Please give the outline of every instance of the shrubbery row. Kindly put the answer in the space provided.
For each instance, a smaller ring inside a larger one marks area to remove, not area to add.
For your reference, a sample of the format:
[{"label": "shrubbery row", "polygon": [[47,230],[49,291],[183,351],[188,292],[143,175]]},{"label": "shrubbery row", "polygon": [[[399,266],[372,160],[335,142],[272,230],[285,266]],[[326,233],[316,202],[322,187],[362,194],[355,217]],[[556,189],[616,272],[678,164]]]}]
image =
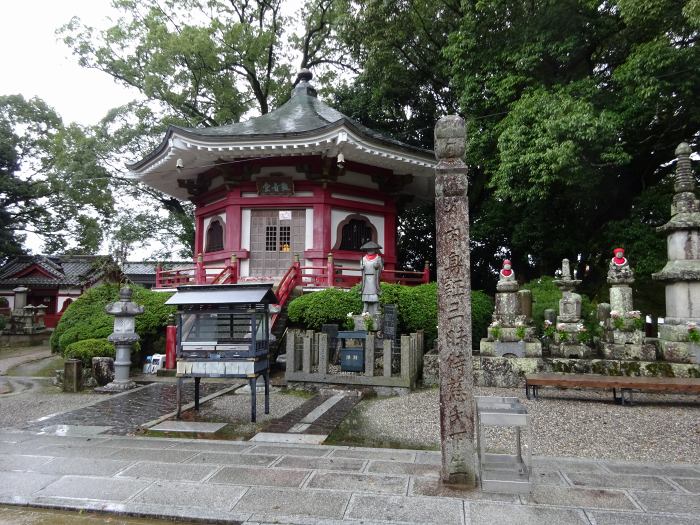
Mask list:
[{"label": "shrubbery row", "polygon": [[[424,329],[428,348],[437,336],[437,283],[432,283],[416,286],[406,286],[395,284],[382,283],[381,304],[397,304],[399,316],[399,329],[401,333],[409,333]],[[320,330],[322,324],[336,323],[342,326],[345,322],[349,311],[357,314],[362,312],[362,302],[358,285],[349,290],[345,290],[333,288],[300,296],[288,304],[288,315],[291,322],[305,326],[307,329]],[[477,343],[480,338],[486,335],[486,330],[491,318],[493,303],[489,296],[480,291],[472,291],[472,319],[474,339]]]}]

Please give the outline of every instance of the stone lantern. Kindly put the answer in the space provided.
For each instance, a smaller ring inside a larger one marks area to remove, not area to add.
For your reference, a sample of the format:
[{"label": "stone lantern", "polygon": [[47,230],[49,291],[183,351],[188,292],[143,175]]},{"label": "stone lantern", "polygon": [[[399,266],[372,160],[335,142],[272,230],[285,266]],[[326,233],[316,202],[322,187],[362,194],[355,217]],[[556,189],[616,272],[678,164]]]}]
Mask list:
[{"label": "stone lantern", "polygon": [[119,291],[120,300],[107,305],[105,311],[109,314],[114,316],[114,331],[107,339],[114,344],[116,348],[115,371],[114,380],[98,390],[103,392],[114,392],[123,391],[136,387],[135,383],[128,378],[131,364],[131,349],[134,343],[140,339],[135,330],[135,317],[143,313],[144,308],[131,301],[133,291],[125,286]]}]

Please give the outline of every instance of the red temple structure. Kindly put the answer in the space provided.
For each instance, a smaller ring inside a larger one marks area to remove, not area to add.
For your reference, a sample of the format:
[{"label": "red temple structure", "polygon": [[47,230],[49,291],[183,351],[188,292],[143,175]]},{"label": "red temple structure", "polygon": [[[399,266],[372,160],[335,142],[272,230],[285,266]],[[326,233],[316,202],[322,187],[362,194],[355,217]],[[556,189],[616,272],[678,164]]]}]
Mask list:
[{"label": "red temple structure", "polygon": [[265,281],[278,283],[278,295],[284,303],[286,290],[302,283],[311,286],[350,286],[359,280],[358,263],[363,253],[358,249],[370,239],[382,245],[385,269],[382,280],[415,283],[427,281],[427,272],[403,272],[396,268],[397,205],[407,206],[434,200],[434,153],[410,146],[366,128],[320,101],[311,83],[311,72],[301,71],[290,100],[272,112],[247,121],[224,126],[204,128],[170,127],[160,145],[141,161],[129,166],[133,177],[175,198],[191,200],[196,206],[195,263],[191,269],[159,272],[156,287],[168,288],[187,283],[226,283],[244,281]]}]

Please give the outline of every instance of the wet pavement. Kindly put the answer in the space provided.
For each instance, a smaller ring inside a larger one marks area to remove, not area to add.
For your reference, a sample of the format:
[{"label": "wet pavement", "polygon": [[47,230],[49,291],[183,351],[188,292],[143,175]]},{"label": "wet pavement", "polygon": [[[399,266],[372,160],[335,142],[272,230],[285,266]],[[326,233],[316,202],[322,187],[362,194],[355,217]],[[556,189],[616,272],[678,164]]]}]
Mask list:
[{"label": "wet pavement", "polygon": [[[65,425],[103,427],[108,427],[103,433],[117,435],[126,435],[134,433],[145,424],[175,412],[176,408],[176,383],[152,383],[124,393],[106,396],[104,400],[83,408],[46,417],[30,423],[22,428],[25,430],[40,431],[45,428]],[[210,383],[202,382],[200,389],[201,398],[226,390],[237,383]],[[183,384],[182,406],[194,400],[194,383],[190,381]]]},{"label": "wet pavement", "polygon": [[64,437],[0,431],[0,504],[27,505],[183,520],[210,520],[227,523],[365,524],[427,524],[484,525],[488,524],[683,525],[700,524],[700,465],[626,462],[544,457],[533,457],[534,485],[530,494],[490,493],[444,486],[439,481],[440,453],[424,451],[202,440],[108,436]]}]

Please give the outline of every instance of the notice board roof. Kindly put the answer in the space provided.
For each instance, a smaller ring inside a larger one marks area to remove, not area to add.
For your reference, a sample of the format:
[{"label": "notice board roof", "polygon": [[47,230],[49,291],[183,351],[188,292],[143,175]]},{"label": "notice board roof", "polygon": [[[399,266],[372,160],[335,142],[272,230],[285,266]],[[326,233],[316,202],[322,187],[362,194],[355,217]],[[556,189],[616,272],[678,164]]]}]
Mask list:
[{"label": "notice board roof", "polygon": [[273,291],[271,285],[249,284],[236,284],[234,285],[194,285],[177,287],[177,292],[164,304],[173,305],[192,305],[255,304],[276,304],[278,300]]}]

